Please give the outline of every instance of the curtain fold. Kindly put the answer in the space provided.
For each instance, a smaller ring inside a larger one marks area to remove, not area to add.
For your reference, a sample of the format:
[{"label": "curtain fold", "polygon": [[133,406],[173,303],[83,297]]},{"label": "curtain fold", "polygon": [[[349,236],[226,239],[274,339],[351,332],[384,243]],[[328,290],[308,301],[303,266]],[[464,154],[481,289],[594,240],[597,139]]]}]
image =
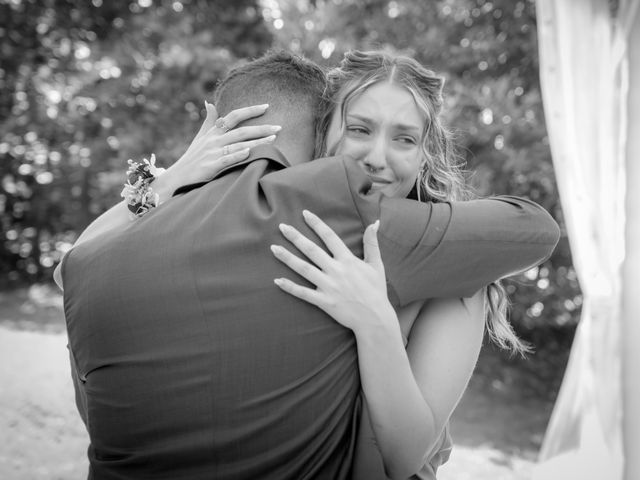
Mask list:
[{"label": "curtain fold", "polygon": [[623,468],[622,440],[621,325],[621,266],[624,259],[625,197],[625,157],[628,78],[627,39],[640,0],[621,1],[614,19],[607,0],[536,0],[540,62],[540,75],[545,116],[558,187],[574,263],[583,294],[583,308],[563,382],[547,429],[534,479],[545,480],[575,478],[621,480]]}]

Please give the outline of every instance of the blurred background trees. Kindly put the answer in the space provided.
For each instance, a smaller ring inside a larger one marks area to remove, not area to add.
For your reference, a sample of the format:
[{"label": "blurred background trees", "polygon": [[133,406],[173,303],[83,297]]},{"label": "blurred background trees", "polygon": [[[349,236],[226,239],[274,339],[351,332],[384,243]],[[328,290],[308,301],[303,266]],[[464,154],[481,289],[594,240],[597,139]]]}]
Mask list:
[{"label": "blurred background trees", "polygon": [[[0,249],[0,289],[49,280],[54,267],[85,225],[118,200],[127,159],[157,154],[160,163],[170,164],[184,151],[204,117],[204,98],[210,99],[218,79],[239,62],[259,55],[271,47],[282,47],[301,53],[327,66],[335,65],[347,49],[389,47],[408,53],[446,78],[446,118],[455,132],[474,187],[481,194],[510,194],[526,196],[546,207],[562,225],[562,219],[545,128],[539,84],[535,10],[533,0],[240,0],[0,0],[0,219],[3,239]],[[571,332],[579,316],[581,296],[565,235],[552,258],[541,266],[507,281],[513,304],[511,317],[521,334],[536,342],[566,342],[561,332]]]},{"label": "blurred background trees", "polygon": [[117,185],[122,182],[121,172],[128,158],[138,158],[153,151],[162,159],[176,159],[190,140],[202,114],[203,101],[229,66],[241,58],[259,55],[273,40],[255,1],[177,2],[77,0],[2,1],[0,5],[0,157],[0,211],[4,240],[0,255],[1,288],[18,283],[48,280],[55,265],[79,232],[95,217],[118,199]]}]

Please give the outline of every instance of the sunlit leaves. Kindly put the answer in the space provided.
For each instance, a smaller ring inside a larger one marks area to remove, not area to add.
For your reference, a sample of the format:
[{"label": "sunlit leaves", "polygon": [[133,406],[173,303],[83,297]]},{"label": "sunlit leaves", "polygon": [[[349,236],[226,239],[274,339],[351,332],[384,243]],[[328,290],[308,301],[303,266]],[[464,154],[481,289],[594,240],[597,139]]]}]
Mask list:
[{"label": "sunlit leaves", "polygon": [[155,152],[167,162],[175,160],[195,131],[203,113],[202,102],[212,91],[217,81],[239,57],[259,55],[270,45],[271,37],[256,12],[257,4],[252,0],[221,0],[214,2],[155,0],[81,0],[1,0],[0,7],[0,217],[3,235],[0,252],[0,287],[23,279],[31,281],[50,278],[51,269],[76,235],[89,221],[116,201],[126,159]]}]

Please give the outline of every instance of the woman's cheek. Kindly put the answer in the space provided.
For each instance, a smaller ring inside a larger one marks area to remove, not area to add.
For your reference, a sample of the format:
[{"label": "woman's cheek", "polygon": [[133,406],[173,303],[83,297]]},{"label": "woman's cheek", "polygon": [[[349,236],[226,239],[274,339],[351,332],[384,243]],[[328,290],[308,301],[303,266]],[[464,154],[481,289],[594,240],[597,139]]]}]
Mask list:
[{"label": "woman's cheek", "polygon": [[403,179],[404,181],[413,182],[417,179],[420,163],[417,155],[407,155],[407,156],[395,162],[395,168],[396,176]]},{"label": "woman's cheek", "polygon": [[360,143],[352,140],[348,138],[343,138],[339,145],[336,153],[350,156],[357,160],[364,158],[366,155],[366,148]]}]

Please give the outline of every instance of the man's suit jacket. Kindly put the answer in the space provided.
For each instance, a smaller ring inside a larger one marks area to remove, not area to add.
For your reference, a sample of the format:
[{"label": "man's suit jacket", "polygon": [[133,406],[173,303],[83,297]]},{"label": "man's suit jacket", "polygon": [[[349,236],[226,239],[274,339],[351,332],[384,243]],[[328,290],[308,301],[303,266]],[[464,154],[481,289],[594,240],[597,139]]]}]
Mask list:
[{"label": "man's suit jacket", "polygon": [[282,221],[293,225],[313,238],[300,212],[308,208],[325,220],[357,255],[361,255],[362,231],[380,217],[379,241],[387,272],[390,299],[397,305],[435,296],[468,296],[495,279],[535,265],[549,256],[558,239],[558,227],[546,212],[530,201],[509,197],[455,204],[431,204],[367,194],[370,183],[356,163],[340,158],[323,159],[291,168],[275,147],[255,148],[246,166],[230,170],[213,181],[175,197],[123,229],[76,246],[64,261],[65,311],[79,407],[89,429],[91,476],[97,479],[151,478],[158,479],[340,479],[348,476],[355,439],[359,382],[354,335],[316,308],[280,291],[273,283],[275,277],[295,275],[273,258],[268,245],[283,242],[277,226]]}]

